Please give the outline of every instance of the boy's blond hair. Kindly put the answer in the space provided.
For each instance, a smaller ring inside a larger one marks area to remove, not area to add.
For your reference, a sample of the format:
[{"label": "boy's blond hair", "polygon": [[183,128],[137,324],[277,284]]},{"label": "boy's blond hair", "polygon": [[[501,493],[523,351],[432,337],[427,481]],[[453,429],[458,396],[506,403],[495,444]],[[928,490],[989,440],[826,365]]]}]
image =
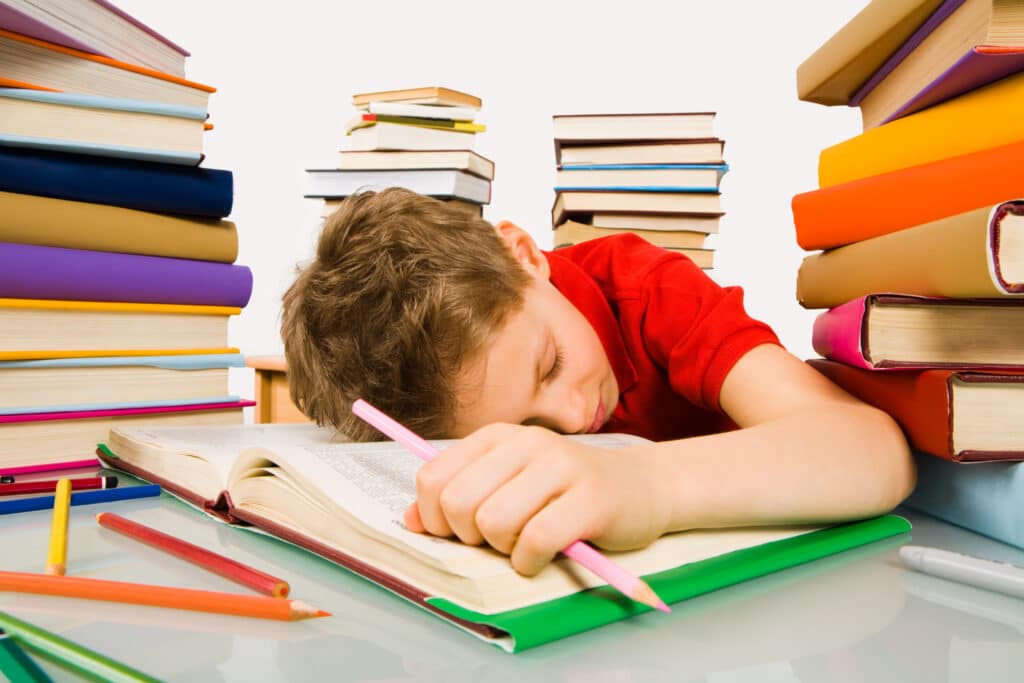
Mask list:
[{"label": "boy's blond hair", "polygon": [[351,414],[351,403],[361,397],[428,438],[449,437],[456,403],[454,382],[464,362],[482,349],[489,336],[520,306],[529,277],[488,221],[464,209],[398,187],[376,192],[366,191],[348,197],[325,221],[313,261],[299,272],[283,298],[282,334],[288,366],[288,378],[292,400],[309,417],[322,425],[331,425],[350,438],[361,441],[380,438],[378,432]]}]

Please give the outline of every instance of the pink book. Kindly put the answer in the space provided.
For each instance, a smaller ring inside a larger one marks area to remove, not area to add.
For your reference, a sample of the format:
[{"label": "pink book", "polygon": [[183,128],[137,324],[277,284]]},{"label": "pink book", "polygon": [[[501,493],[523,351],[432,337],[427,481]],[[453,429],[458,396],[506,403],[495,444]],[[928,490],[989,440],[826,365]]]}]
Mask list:
[{"label": "pink book", "polygon": [[137,408],[130,408],[72,411],[0,415],[0,424],[45,421],[52,421],[111,417],[130,415],[217,410],[254,406],[257,402],[249,400],[241,400],[236,402],[145,407]]},{"label": "pink book", "polygon": [[812,330],[812,346],[820,356],[859,368],[874,369],[873,365],[867,361],[862,342],[867,308],[865,295],[819,314],[815,319]]}]

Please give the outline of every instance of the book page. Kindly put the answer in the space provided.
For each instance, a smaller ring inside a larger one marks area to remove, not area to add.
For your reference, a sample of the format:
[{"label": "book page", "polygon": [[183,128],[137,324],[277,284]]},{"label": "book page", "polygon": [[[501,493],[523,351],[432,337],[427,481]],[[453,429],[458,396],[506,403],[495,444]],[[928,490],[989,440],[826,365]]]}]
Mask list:
[{"label": "book page", "polygon": [[[510,571],[507,558],[489,549],[467,546],[459,542],[406,530],[403,520],[404,511],[416,498],[415,476],[424,462],[394,441],[362,443],[318,443],[290,444],[272,448],[275,461],[292,477],[302,482],[305,493],[312,495],[327,507],[338,507],[389,539],[389,543],[412,549],[446,567],[472,573],[471,566],[503,573]],[[599,447],[614,448],[642,442],[638,437],[616,434],[569,436]],[[243,476],[246,469],[255,466],[267,455],[259,448],[238,463],[232,478]],[[442,451],[455,441],[437,440],[430,443]]]}]

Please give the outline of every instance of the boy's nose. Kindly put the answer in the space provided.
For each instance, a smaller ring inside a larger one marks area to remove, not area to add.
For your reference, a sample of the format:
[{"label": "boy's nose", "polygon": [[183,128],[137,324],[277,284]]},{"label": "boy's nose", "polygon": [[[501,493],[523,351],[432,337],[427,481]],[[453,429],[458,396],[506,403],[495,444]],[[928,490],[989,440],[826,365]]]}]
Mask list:
[{"label": "boy's nose", "polygon": [[584,393],[578,389],[573,389],[566,392],[561,398],[557,407],[558,423],[558,431],[569,433],[584,431],[591,425],[587,414],[587,402]]}]

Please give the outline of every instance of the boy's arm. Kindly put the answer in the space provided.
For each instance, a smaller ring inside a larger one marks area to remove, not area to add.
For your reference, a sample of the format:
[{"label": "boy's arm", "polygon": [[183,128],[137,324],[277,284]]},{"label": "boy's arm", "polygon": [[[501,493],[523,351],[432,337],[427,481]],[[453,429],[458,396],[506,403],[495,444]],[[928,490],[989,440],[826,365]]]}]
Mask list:
[{"label": "boy's arm", "polygon": [[720,407],[742,428],[736,431],[644,446],[664,476],[659,479],[664,499],[672,501],[669,530],[724,526],[836,521],[871,516],[889,511],[911,493],[915,482],[915,471],[906,440],[897,424],[885,413],[855,399],[781,347],[765,343],[746,353],[726,376],[720,392]]}]

